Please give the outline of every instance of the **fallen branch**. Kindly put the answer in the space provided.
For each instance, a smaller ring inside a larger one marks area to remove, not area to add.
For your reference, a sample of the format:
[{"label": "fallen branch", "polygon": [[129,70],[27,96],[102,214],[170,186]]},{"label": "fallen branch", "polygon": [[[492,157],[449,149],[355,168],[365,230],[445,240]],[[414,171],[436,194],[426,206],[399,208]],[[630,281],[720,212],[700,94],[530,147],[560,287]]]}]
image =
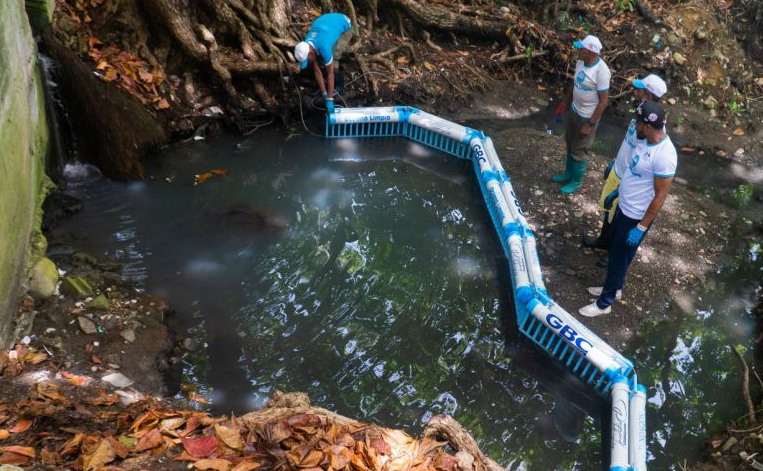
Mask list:
[{"label": "fallen branch", "polygon": [[757,420],[754,406],[750,396],[749,387],[749,368],[744,358],[735,345],[732,345],[731,348],[738,360],[743,374],[742,385],[742,391],[745,401],[748,413],[748,419],[751,425],[757,424]]}]

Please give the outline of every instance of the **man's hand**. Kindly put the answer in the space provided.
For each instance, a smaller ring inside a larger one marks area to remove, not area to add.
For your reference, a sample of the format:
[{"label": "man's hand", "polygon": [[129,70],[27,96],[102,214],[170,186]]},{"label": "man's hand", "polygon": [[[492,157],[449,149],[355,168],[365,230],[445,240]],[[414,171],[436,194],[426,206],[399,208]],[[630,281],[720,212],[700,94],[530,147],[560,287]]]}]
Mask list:
[{"label": "man's hand", "polygon": [[587,121],[581,128],[580,133],[581,137],[586,137],[590,134],[591,130],[591,126]]},{"label": "man's hand", "polygon": [[566,104],[563,100],[558,106],[556,110],[556,120],[557,124],[562,122],[564,113],[566,109]]},{"label": "man's hand", "polygon": [[641,241],[645,233],[646,229],[642,229],[639,224],[630,230],[626,241],[627,245],[632,246],[630,247],[637,246]]}]

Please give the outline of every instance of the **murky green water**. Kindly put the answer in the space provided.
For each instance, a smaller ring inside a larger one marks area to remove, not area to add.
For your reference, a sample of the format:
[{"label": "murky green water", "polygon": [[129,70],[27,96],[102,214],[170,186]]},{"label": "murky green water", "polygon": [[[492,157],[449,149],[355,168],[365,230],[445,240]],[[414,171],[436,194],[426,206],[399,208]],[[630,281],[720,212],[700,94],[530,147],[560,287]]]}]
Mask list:
[{"label": "murky green water", "polygon": [[[215,411],[241,413],[261,406],[274,389],[307,391],[314,403],[345,415],[418,432],[432,414],[449,413],[461,421],[493,458],[512,469],[601,469],[600,422],[577,411],[579,407],[599,416],[603,404],[575,386],[555,364],[541,360],[536,349],[516,337],[505,264],[468,164],[404,141],[332,141],[303,137],[286,140],[278,131],[263,130],[249,139],[220,138],[178,145],[163,153],[151,171],[154,180],[125,184],[96,180],[69,190],[86,201],[85,210],[62,227],[87,234],[92,250],[124,262],[123,275],[169,300],[177,310],[181,327],[206,345],[184,364],[185,381],[198,383],[200,394],[210,400]],[[650,392],[648,418],[654,469],[666,469],[698,456],[706,432],[741,414],[741,401],[727,401],[739,391],[737,368],[727,344],[751,342],[753,325],[748,301],[755,283],[738,279],[725,282],[721,274],[714,294],[672,309],[667,320],[645,327],[628,351]],[[229,173],[194,186],[194,175],[224,167]],[[760,276],[760,261],[749,256],[744,269]]]}]

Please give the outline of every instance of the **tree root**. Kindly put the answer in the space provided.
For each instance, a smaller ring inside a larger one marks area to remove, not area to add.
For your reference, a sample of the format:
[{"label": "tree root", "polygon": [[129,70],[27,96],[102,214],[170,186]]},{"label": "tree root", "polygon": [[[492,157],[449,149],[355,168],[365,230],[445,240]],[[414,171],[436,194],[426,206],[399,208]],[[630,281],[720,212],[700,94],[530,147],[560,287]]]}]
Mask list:
[{"label": "tree root", "polygon": [[427,424],[420,440],[413,439],[403,432],[363,423],[310,404],[309,398],[303,393],[282,393],[276,390],[265,408],[247,414],[240,418],[244,425],[251,430],[259,430],[301,414],[313,414],[339,426],[347,427],[355,433],[364,435],[367,443],[377,442],[376,448],[381,448],[379,440],[389,447],[385,452],[384,467],[387,471],[424,471],[431,468],[431,460],[440,457],[446,444],[454,450],[458,468],[463,471],[503,471],[503,468],[482,453],[473,437],[454,419],[447,415],[439,415],[432,418]]}]

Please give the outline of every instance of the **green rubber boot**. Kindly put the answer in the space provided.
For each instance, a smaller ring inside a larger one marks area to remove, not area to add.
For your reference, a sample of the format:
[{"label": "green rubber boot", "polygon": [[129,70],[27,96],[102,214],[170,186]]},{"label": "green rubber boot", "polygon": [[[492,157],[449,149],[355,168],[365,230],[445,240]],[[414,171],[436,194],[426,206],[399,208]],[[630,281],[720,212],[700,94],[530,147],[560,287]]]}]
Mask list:
[{"label": "green rubber boot", "polygon": [[577,191],[582,187],[588,163],[587,161],[573,161],[572,166],[572,175],[569,183],[561,188],[560,191],[565,194],[571,194]]},{"label": "green rubber boot", "polygon": [[566,158],[565,167],[565,171],[563,174],[552,176],[551,180],[555,183],[562,183],[566,182],[570,180],[572,176],[572,167],[574,160],[571,153],[567,153]]}]

